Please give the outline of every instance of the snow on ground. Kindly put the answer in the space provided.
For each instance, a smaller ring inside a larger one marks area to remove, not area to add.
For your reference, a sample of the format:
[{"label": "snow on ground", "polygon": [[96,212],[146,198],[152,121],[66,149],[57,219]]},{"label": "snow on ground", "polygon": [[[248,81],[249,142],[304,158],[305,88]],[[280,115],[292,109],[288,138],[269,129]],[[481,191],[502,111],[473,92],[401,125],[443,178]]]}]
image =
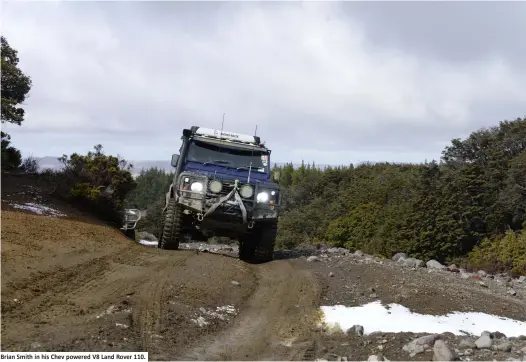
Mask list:
[{"label": "snow on ground", "polygon": [[479,335],[485,330],[498,331],[509,337],[522,335],[526,334],[526,322],[511,319],[477,312],[462,313],[456,312],[440,316],[413,313],[406,307],[396,304],[382,305],[380,301],[376,301],[357,307],[346,307],[341,305],[321,307],[325,324],[333,328],[339,328],[345,331],[355,325],[360,325],[364,327],[364,334],[369,334],[374,332],[395,333],[402,332],[425,333],[441,333],[450,332],[456,335],[463,335],[468,334]]},{"label": "snow on ground", "polygon": [[10,205],[16,209],[20,209],[30,211],[40,215],[43,215],[55,217],[63,217],[67,216],[67,215],[57,210],[44,205],[34,203],[30,203],[18,204],[15,203]]},{"label": "snow on ground", "polygon": [[146,246],[157,247],[158,243],[158,241],[139,240],[139,243]]},{"label": "snow on ground", "polygon": [[225,306],[217,307],[215,311],[211,309],[199,308],[199,313],[195,314],[196,318],[192,318],[191,321],[197,324],[198,326],[203,327],[211,323],[206,319],[219,319],[223,321],[230,320],[231,317],[237,315],[237,311],[235,307],[230,305]]}]

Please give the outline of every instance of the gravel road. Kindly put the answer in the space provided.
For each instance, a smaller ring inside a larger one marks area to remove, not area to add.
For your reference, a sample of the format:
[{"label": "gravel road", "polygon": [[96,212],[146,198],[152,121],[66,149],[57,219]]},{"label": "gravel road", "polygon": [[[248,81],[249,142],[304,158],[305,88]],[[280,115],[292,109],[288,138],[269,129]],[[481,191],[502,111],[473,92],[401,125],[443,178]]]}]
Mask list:
[{"label": "gravel road", "polygon": [[[183,244],[180,251],[168,251],[141,245],[124,237],[120,231],[96,223],[72,209],[38,196],[38,187],[34,186],[31,192],[6,195],[2,179],[2,301],[2,351],[148,351],[150,360],[489,360],[526,361],[526,329],[522,336],[507,336],[500,331],[491,330],[477,335],[463,335],[401,332],[397,333],[365,333],[357,326],[345,331],[335,331],[322,324],[321,306],[344,305],[350,307],[377,301],[401,304],[417,314],[441,315],[453,312],[481,312],[526,321],[526,280],[507,276],[468,272],[431,263],[427,266],[408,258],[387,260],[339,249],[302,249],[275,252],[275,262],[259,265],[246,264],[237,258],[237,247],[231,245]],[[34,210],[18,207],[30,201],[59,209],[62,213],[36,215]]]}]

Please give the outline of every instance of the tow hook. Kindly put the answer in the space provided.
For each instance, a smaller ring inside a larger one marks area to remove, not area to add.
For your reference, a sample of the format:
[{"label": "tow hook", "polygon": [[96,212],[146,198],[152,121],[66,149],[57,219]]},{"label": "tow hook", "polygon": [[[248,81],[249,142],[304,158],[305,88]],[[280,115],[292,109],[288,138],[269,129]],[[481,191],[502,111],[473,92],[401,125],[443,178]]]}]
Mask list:
[{"label": "tow hook", "polygon": [[201,222],[202,220],[203,222],[204,217],[205,216],[201,213],[198,213],[197,216],[197,220]]},{"label": "tow hook", "polygon": [[250,221],[248,224],[248,229],[252,229],[254,226],[254,221]]}]

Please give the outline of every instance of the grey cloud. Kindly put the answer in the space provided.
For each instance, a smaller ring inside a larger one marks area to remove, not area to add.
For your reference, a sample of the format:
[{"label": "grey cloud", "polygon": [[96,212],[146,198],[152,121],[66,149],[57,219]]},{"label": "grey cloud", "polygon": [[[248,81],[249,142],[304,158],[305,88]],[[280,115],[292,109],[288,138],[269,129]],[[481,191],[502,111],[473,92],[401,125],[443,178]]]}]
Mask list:
[{"label": "grey cloud", "polygon": [[392,2],[345,2],[346,13],[353,17],[365,27],[368,39],[377,46],[394,47],[429,58],[452,62],[467,62],[492,57],[503,57],[511,62],[522,71],[526,60],[526,43],[522,39],[526,33],[526,2],[489,2],[482,1],[434,2],[430,1],[414,2]]},{"label": "grey cloud", "polygon": [[[9,128],[15,143],[34,154],[45,155],[64,147],[60,153],[89,150],[100,138],[107,151],[115,151],[131,159],[165,159],[178,148],[181,129],[193,125],[220,127],[222,113],[227,112],[225,129],[252,134],[256,125],[261,136],[274,151],[274,160],[282,161],[306,159],[322,163],[348,163],[348,159],[372,160],[396,157],[413,161],[439,157],[444,144],[479,127],[492,125],[502,119],[520,116],[526,102],[524,48],[513,36],[525,26],[516,22],[524,6],[492,3],[471,3],[389,2],[348,3],[284,2],[75,2],[43,3],[8,3],[5,7],[7,37],[20,54],[22,68],[33,78],[34,86],[27,103],[27,120],[22,127]],[[515,33],[507,27],[515,25]],[[493,14],[490,20],[482,17]]]}]

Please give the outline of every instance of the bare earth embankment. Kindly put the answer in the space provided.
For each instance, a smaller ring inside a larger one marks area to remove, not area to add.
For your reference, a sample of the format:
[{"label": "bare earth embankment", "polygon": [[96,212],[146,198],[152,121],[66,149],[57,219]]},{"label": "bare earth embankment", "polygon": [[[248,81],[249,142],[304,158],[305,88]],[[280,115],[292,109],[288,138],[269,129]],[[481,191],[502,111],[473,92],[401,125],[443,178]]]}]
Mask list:
[{"label": "bare earth embankment", "polygon": [[[456,311],[464,312],[475,311],[526,321],[526,283],[500,276],[490,278],[429,268],[413,267],[360,254],[350,254],[340,249],[276,252],[276,261],[261,265],[251,265],[237,260],[235,248],[224,246],[205,246],[227,255],[204,252],[204,245],[198,243],[182,245],[190,250],[167,251],[141,245],[125,237],[118,230],[102,225],[71,207],[51,198],[43,185],[2,177],[2,281],[2,332],[1,347],[3,351],[148,351],[150,360],[289,360],[340,359],[363,360],[372,355],[393,360],[432,360],[434,344],[439,353],[445,353],[437,339],[445,341],[458,358],[466,360],[522,360],[526,358],[526,341],[518,336],[511,338],[493,332],[487,349],[472,344],[481,336],[458,336],[447,334],[429,337],[420,352],[403,347],[416,338],[430,333],[385,333],[369,334],[366,324],[364,335],[357,326],[347,333],[329,333],[331,328],[321,325],[319,307],[336,305],[357,306],[376,301],[401,304],[418,313],[440,315]],[[47,211],[37,205],[49,206]]]}]

